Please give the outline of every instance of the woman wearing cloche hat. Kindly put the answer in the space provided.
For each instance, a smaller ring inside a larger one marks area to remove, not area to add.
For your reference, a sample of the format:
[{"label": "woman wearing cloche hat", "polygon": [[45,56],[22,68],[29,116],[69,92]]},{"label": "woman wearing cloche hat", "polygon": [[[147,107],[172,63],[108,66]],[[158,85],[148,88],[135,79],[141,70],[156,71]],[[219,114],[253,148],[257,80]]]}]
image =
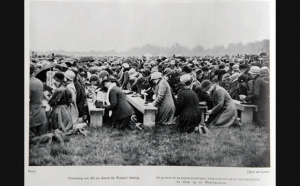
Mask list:
[{"label": "woman wearing cloche hat", "polygon": [[189,74],[185,74],[180,77],[180,82],[184,85],[180,92],[179,91],[178,96],[176,110],[175,116],[179,116],[178,119],[179,117],[178,131],[182,132],[186,132],[189,133],[194,131],[196,126],[200,124],[201,118],[199,106],[199,100],[197,94],[192,90],[191,89],[192,82],[192,78]]},{"label": "woman wearing cloche hat", "polygon": [[175,106],[172,95],[171,89],[168,83],[162,76],[160,72],[155,72],[151,74],[151,76],[150,80],[154,82],[155,86],[154,90],[155,94],[155,98],[153,102],[152,101],[152,105],[158,108],[158,111],[156,115],[156,123],[159,124],[164,124],[168,125],[173,123],[174,116],[175,112]]},{"label": "woman wearing cloche hat", "polygon": [[76,101],[77,93],[74,83],[75,73],[73,71],[69,70],[64,73],[66,81],[66,85],[67,89],[69,89],[71,93],[72,97],[72,104],[71,102],[68,106],[69,111],[71,115],[73,124],[77,123],[77,121],[79,117],[79,113],[77,107]]},{"label": "woman wearing cloche hat", "polygon": [[73,123],[69,110],[67,106],[68,105],[72,102],[72,95],[69,89],[66,88],[65,83],[65,78],[64,73],[60,72],[58,72],[54,75],[53,79],[53,83],[56,88],[54,92],[49,101],[49,104],[53,109],[51,113],[51,124],[52,124],[51,128],[55,130],[56,129],[58,129],[64,132],[66,132],[73,128]]}]

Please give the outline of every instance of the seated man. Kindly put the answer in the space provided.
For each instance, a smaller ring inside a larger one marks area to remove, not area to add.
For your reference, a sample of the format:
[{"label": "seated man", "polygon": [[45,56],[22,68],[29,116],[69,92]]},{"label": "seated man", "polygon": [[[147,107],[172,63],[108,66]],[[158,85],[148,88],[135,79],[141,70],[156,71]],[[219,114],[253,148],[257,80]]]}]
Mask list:
[{"label": "seated man", "polygon": [[213,118],[209,118],[210,120],[209,124],[212,126],[219,127],[228,127],[232,125],[237,125],[241,126],[237,119],[237,110],[233,101],[228,92],[223,88],[217,85],[213,84],[208,80],[204,80],[201,84],[201,87],[203,91],[207,91],[211,96],[213,101],[214,107],[210,110],[207,111],[207,113],[210,117],[215,116]]}]

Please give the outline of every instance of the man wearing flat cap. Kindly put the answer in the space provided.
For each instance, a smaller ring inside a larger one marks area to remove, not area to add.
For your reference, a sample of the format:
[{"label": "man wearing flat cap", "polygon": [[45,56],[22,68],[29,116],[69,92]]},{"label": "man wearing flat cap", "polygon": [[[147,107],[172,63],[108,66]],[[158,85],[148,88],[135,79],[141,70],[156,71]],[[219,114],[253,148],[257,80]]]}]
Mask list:
[{"label": "man wearing flat cap", "polygon": [[209,116],[209,125],[216,127],[228,127],[232,125],[236,125],[240,126],[240,124],[237,119],[237,110],[235,105],[232,99],[227,91],[223,88],[217,85],[213,84],[208,80],[204,80],[201,84],[201,87],[203,91],[207,91],[211,96],[213,101],[213,105],[214,105],[212,109],[207,111],[207,113]]}]

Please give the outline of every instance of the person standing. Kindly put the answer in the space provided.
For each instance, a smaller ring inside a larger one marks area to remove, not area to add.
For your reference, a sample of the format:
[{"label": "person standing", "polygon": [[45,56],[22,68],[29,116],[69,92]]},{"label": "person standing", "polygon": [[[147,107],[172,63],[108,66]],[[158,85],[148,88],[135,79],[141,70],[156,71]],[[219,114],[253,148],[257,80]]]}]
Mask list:
[{"label": "person standing", "polygon": [[168,83],[164,78],[163,80],[161,73],[157,72],[155,72],[151,74],[151,81],[153,81],[156,86],[155,87],[154,91],[155,95],[154,101],[149,105],[153,104],[152,105],[158,108],[158,110],[156,116],[156,123],[159,124],[163,124],[165,125],[172,124],[174,120],[175,109],[175,105],[173,99],[171,89]]}]

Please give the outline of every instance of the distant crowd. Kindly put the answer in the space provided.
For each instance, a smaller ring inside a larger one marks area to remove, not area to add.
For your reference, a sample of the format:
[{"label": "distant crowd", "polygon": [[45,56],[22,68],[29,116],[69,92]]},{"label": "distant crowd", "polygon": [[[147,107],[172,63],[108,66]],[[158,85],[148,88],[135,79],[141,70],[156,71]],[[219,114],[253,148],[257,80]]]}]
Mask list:
[{"label": "distant crowd", "polygon": [[[32,59],[30,65],[30,143],[34,144],[55,141],[62,143],[69,141],[68,135],[80,133],[88,136],[89,115],[87,104],[87,99],[92,98],[97,91],[107,92],[105,102],[93,99],[96,106],[105,109],[104,124],[119,130],[128,130],[143,129],[141,114],[127,102],[125,92],[130,93],[145,99],[145,105],[157,107],[155,125],[177,125],[178,131],[188,133],[199,130],[199,122],[208,127],[220,127],[241,126],[233,99],[238,100],[243,104],[252,104],[257,106],[257,110],[254,114],[254,124],[263,127],[269,128],[269,103],[270,99],[269,88],[269,61],[256,54],[250,58],[248,55],[228,56],[217,57],[213,56],[200,56],[188,57],[175,55],[171,57],[163,56],[124,57],[118,56],[101,57],[84,62],[74,58],[45,60]],[[206,113],[206,121],[201,121],[199,103],[206,105],[208,109]],[[54,72],[51,77],[51,84],[47,83],[47,74],[48,70]],[[45,103],[49,105],[49,111],[45,112]]]}]

